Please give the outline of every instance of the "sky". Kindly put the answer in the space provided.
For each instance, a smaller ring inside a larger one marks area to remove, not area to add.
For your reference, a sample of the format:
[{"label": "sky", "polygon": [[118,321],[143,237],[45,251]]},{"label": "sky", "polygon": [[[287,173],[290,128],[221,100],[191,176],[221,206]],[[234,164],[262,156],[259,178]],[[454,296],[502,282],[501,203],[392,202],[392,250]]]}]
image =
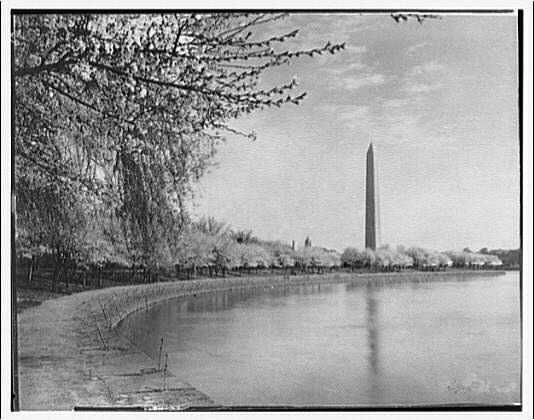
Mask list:
[{"label": "sky", "polygon": [[365,155],[370,142],[374,145],[379,187],[381,237],[380,244],[418,246],[439,250],[519,247],[519,142],[518,137],[516,16],[448,15],[419,24],[416,20],[397,23],[388,15],[332,14],[298,14],[260,31],[257,36],[300,29],[298,38],[286,46],[291,49],[321,46],[328,42],[346,42],[346,49],[335,55],[327,55],[314,59],[302,58],[262,75],[262,85],[269,86],[289,82],[294,75],[300,81],[296,93],[308,92],[304,103],[261,111],[231,123],[234,128],[257,133],[257,141],[231,136],[219,148],[214,167],[197,185],[193,213],[196,217],[213,216],[238,229],[251,229],[255,235],[264,239],[303,242],[308,235],[314,245],[342,250],[348,246],[364,248],[365,196]]}]

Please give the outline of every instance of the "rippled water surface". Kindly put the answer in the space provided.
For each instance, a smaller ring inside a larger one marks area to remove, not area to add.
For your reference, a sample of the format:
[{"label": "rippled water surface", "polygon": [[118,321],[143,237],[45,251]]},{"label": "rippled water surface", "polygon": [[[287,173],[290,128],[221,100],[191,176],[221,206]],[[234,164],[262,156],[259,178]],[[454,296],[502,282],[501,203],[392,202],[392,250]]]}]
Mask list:
[{"label": "rippled water surface", "polygon": [[227,405],[363,405],[463,403],[502,404],[518,403],[520,398],[520,347],[519,276],[516,271],[497,277],[475,277],[471,280],[370,286],[339,284],[236,291],[200,296],[182,301],[170,301],[129,317],[121,327],[142,351],[157,359],[161,337],[165,337],[165,351],[169,353],[169,369],[178,376],[206,393],[216,402]]}]

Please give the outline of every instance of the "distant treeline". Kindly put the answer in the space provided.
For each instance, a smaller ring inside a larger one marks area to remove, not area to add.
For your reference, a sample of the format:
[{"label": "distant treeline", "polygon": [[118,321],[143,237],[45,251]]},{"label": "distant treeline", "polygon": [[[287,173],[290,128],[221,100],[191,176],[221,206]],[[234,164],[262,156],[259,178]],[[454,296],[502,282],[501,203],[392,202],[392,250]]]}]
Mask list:
[{"label": "distant treeline", "polygon": [[[143,255],[128,247],[121,235],[112,236],[111,221],[99,225],[95,224],[82,235],[72,236],[70,240],[55,248],[45,245],[33,246],[22,233],[17,236],[18,276],[19,282],[52,289],[69,290],[90,287],[101,287],[120,284],[149,283],[162,280],[185,280],[204,276],[215,277],[272,274],[290,275],[300,273],[323,273],[342,269],[354,271],[399,271],[410,269],[430,271],[443,270],[449,267],[468,268],[498,268],[503,264],[498,256],[490,253],[474,252],[470,250],[439,252],[417,247],[407,248],[400,246],[395,249],[385,246],[375,250],[348,247],[341,253],[335,250],[314,246],[306,246],[295,249],[288,243],[263,240],[253,236],[251,231],[236,230],[212,218],[203,218],[196,222],[191,222],[186,229],[176,232],[175,241],[171,245],[167,242]],[[503,255],[507,255],[513,251],[498,251]]]},{"label": "distant treeline", "polygon": [[466,249],[462,251],[450,251],[442,252],[416,247],[406,248],[402,246],[398,246],[395,250],[386,245],[374,251],[369,249],[359,250],[350,247],[345,249],[341,257],[342,265],[352,269],[375,268],[384,271],[395,271],[407,268],[414,268],[420,270],[440,270],[448,267],[467,268],[496,268],[502,266],[502,262],[496,255],[476,253]]},{"label": "distant treeline", "polygon": [[[254,237],[251,231],[234,230],[212,218],[204,218],[172,233],[174,240],[157,242],[154,247],[144,247],[142,243],[132,248],[122,231],[113,228],[113,219],[103,217],[100,223],[89,224],[90,228],[75,235],[61,235],[61,241],[37,245],[30,239],[35,235],[27,235],[23,229],[17,237],[18,275],[28,283],[34,282],[43,274],[51,289],[55,289],[62,282],[68,287],[74,284],[103,286],[104,284],[150,282],[162,279],[189,279],[200,276],[218,276],[252,274],[265,270],[290,274],[298,272],[319,273],[341,267],[340,254],[336,251],[318,247],[305,247],[294,250],[291,245],[278,241],[267,241]],[[56,239],[61,232],[54,231],[50,237]],[[80,230],[83,224],[79,224],[70,233]]]},{"label": "distant treeline", "polygon": [[521,249],[513,249],[509,250],[501,249],[489,250],[486,248],[482,248],[479,253],[487,255],[493,255],[499,258],[503,262],[503,267],[510,268],[514,268],[518,269],[521,264]]}]

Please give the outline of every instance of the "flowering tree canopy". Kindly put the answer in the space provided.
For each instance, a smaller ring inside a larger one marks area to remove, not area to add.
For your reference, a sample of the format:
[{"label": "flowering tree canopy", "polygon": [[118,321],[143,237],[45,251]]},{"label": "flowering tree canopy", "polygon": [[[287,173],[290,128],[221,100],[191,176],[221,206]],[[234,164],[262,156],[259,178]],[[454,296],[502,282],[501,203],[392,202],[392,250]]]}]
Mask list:
[{"label": "flowering tree canopy", "polygon": [[297,36],[298,30],[261,38],[254,30],[284,18],[284,14],[231,13],[188,14],[170,13],[166,14],[83,14],[17,15],[14,20],[13,43],[14,59],[13,63],[16,170],[16,191],[21,193],[28,184],[32,187],[17,198],[17,212],[24,216],[43,206],[41,189],[52,186],[61,190],[61,194],[97,196],[94,205],[107,204],[121,221],[131,249],[143,246],[146,261],[155,241],[168,240],[164,227],[171,223],[182,225],[187,222],[186,200],[190,196],[192,183],[199,179],[209,165],[218,145],[227,133],[235,133],[254,138],[254,133],[241,133],[230,126],[231,121],[254,111],[287,104],[300,104],[306,92],[296,92],[297,82],[292,79],[278,86],[262,87],[259,77],[266,71],[291,62],[295,58],[339,52],[345,45],[326,42],[321,47],[294,51],[284,49],[284,42]]}]

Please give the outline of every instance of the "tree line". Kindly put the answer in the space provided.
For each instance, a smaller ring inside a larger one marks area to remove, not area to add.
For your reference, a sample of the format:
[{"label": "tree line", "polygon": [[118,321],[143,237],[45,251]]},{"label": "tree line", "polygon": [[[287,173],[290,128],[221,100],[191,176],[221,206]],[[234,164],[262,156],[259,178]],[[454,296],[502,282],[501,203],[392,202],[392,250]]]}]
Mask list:
[{"label": "tree line", "polygon": [[399,246],[394,250],[387,245],[374,250],[369,249],[359,250],[353,247],[346,248],[341,256],[341,262],[344,267],[348,267],[353,270],[358,269],[373,269],[383,271],[397,271],[409,268],[432,271],[443,270],[450,267],[463,268],[497,268],[503,265],[502,261],[495,255],[480,252],[476,253],[471,251],[467,248],[461,251],[450,251],[440,252],[419,247],[409,247]]},{"label": "tree line", "polygon": [[190,222],[187,227],[174,232],[174,242],[161,242],[153,251],[150,266],[135,250],[129,249],[126,241],[121,240],[111,219],[106,219],[99,215],[97,219],[84,218],[83,213],[58,233],[55,228],[49,230],[48,235],[53,236],[59,249],[54,250],[45,245],[33,246],[27,241],[29,236],[19,235],[17,246],[19,262],[26,269],[22,275],[27,283],[35,282],[41,267],[52,267],[53,271],[49,275],[50,287],[54,290],[62,283],[68,290],[69,286],[102,287],[104,278],[120,283],[147,283],[162,280],[183,280],[202,276],[251,275],[259,272],[276,273],[287,275],[301,273],[323,273],[341,267],[341,255],[334,250],[318,247],[304,247],[297,249],[281,241],[266,241],[253,236],[251,231],[236,230],[210,217]]},{"label": "tree line", "polygon": [[24,263],[25,271],[22,275],[28,283],[34,282],[40,266],[54,267],[49,276],[50,286],[54,291],[61,282],[67,290],[70,286],[103,287],[105,277],[108,284],[135,283],[148,283],[163,280],[185,280],[202,276],[217,277],[268,274],[294,275],[300,273],[323,273],[341,270],[387,272],[411,269],[429,271],[444,270],[451,267],[464,268],[498,268],[503,264],[497,256],[468,250],[439,252],[419,247],[398,246],[395,250],[386,245],[375,250],[348,247],[340,254],[335,250],[314,246],[304,246],[296,249],[290,244],[280,241],[269,241],[258,238],[250,231],[234,229],[212,217],[205,217],[188,223],[186,228],[172,229],[167,233],[174,241],[161,241],[152,251],[150,265],[135,248],[130,248],[128,243],[120,233],[120,222],[103,214],[87,214],[80,210],[67,213],[71,218],[63,214],[61,228],[45,223],[49,219],[44,215],[40,226],[41,240],[49,240],[58,247],[55,251],[42,243],[37,246],[28,241],[32,236],[22,234],[18,236],[17,246],[19,261]]}]

